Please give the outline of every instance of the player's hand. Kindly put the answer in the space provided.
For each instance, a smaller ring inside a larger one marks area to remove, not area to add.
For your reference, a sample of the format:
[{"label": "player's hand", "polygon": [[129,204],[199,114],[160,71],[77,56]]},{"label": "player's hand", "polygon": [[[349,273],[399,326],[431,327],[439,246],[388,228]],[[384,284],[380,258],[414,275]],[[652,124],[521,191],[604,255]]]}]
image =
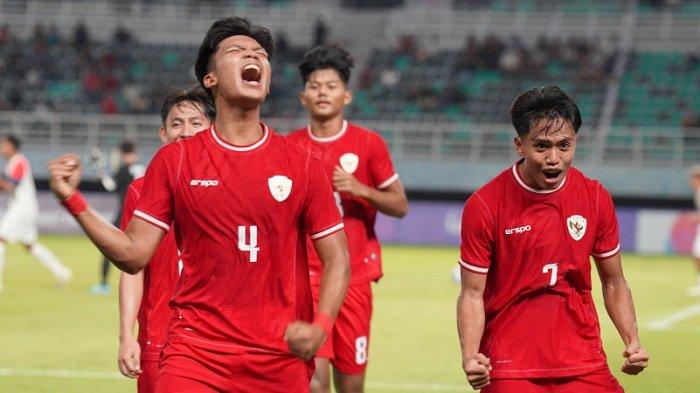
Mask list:
[{"label": "player's hand", "polygon": [[50,188],[59,200],[64,200],[71,196],[76,190],[82,178],[82,166],[79,157],[75,154],[70,153],[59,157],[50,161],[48,165],[48,169],[50,176]]},{"label": "player's hand", "polygon": [[121,341],[120,343],[118,357],[118,364],[121,374],[130,378],[136,378],[141,374],[140,361],[140,347],[137,341],[132,338],[128,338]]},{"label": "player's hand", "polygon": [[639,343],[630,343],[623,353],[625,361],[621,369],[625,374],[636,375],[643,371],[648,366],[649,354],[643,349]]},{"label": "player's hand", "polygon": [[292,353],[296,356],[305,360],[310,360],[324,343],[326,338],[326,334],[320,326],[301,321],[295,321],[288,325],[286,329],[284,339],[287,343]]},{"label": "player's hand", "polygon": [[487,386],[490,382],[490,370],[492,369],[490,359],[480,353],[472,357],[463,360],[462,365],[468,381],[473,389],[477,390]]},{"label": "player's hand", "polygon": [[366,197],[368,192],[368,188],[360,182],[350,173],[344,171],[340,166],[336,165],[334,170],[332,179],[334,188],[336,191],[345,192],[357,197]]}]

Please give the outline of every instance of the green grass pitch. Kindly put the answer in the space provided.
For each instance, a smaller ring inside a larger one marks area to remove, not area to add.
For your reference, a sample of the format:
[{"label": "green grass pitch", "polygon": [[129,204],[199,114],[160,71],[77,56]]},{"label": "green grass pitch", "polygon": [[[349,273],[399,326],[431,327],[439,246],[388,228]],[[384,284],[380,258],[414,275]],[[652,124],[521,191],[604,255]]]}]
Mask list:
[{"label": "green grass pitch", "polygon": [[[45,237],[41,240],[75,271],[73,280],[63,289],[56,288],[53,277],[20,247],[13,245],[8,248],[4,290],[0,292],[0,392],[135,392],[135,383],[116,374],[117,320],[116,269],[112,270],[113,293],[105,297],[90,296],[87,290],[97,279],[100,256],[84,237]],[[385,278],[374,287],[375,305],[367,384],[367,392],[444,392],[469,391],[461,371],[455,319],[455,304],[458,288],[451,282],[450,271],[457,257],[457,248],[407,247],[384,247]],[[628,392],[698,392],[700,380],[696,359],[700,341],[700,314],[690,313],[665,330],[649,330],[648,323],[700,304],[700,300],[686,297],[684,291],[695,279],[689,257],[649,257],[625,255],[623,259],[626,273],[635,297],[642,341],[652,357],[650,368],[638,377],[623,376],[619,371],[623,346],[605,312],[596,289],[605,346],[613,370]]]}]

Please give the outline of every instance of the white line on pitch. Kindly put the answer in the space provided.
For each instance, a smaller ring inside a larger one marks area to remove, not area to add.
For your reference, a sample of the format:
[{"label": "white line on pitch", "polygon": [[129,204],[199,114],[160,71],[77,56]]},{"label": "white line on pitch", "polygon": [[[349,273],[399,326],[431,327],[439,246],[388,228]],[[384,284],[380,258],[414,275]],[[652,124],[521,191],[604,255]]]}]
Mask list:
[{"label": "white line on pitch", "polygon": [[366,387],[370,389],[380,389],[392,391],[417,391],[424,392],[428,391],[439,392],[464,391],[468,389],[468,383],[460,384],[434,383],[395,383],[387,382],[389,383],[375,382],[367,382]]},{"label": "white line on pitch", "polygon": [[116,372],[92,371],[66,370],[36,369],[16,369],[0,368],[0,376],[10,376],[33,377],[49,377],[74,379],[120,379],[127,378]]},{"label": "white line on pitch", "polygon": [[662,318],[657,319],[652,321],[647,324],[647,327],[651,330],[665,330],[671,327],[677,323],[694,316],[700,314],[700,304],[696,304],[685,308],[670,314]]},{"label": "white line on pitch", "polygon": [[[0,368],[0,376],[19,377],[42,377],[72,379],[125,379],[125,377],[116,372],[94,371],[66,370],[44,369],[18,369]],[[426,391],[439,392],[462,391],[468,388],[467,384],[429,383],[415,383],[371,382],[367,382],[366,386],[370,389],[380,389],[394,391],[417,391],[428,392]]]}]

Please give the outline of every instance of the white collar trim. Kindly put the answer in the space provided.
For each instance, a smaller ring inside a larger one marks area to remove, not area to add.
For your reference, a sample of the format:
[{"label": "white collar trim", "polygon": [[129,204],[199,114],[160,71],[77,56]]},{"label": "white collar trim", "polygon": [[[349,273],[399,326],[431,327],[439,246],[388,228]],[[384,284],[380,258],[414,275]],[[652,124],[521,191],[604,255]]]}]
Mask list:
[{"label": "white collar trim", "polygon": [[313,140],[317,142],[330,142],[335,141],[339,139],[346,133],[348,124],[347,120],[343,120],[343,123],[340,131],[334,135],[326,137],[318,137],[313,134],[311,130],[310,125],[307,125],[307,130],[309,137]]},{"label": "white collar trim", "polygon": [[218,135],[215,129],[215,125],[213,123],[211,129],[211,133],[215,141],[220,145],[225,148],[233,151],[240,152],[250,151],[255,149],[259,147],[267,140],[269,135],[269,131],[267,125],[263,123],[260,123],[263,129],[263,135],[260,140],[255,143],[251,145],[245,146],[239,146],[233,145],[222,140]]},{"label": "white collar trim", "polygon": [[520,177],[517,168],[519,162],[513,165],[512,170],[514,176],[516,180],[522,187],[531,192],[541,194],[548,194],[557,191],[563,187],[567,178],[565,177],[557,188],[552,190],[538,190],[531,187],[526,184]]}]

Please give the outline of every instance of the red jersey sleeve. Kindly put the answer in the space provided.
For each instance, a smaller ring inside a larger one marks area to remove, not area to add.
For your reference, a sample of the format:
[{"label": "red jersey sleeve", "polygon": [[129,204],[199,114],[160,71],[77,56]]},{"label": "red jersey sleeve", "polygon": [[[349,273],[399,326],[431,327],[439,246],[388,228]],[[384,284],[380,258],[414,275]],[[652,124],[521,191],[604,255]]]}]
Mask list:
[{"label": "red jersey sleeve", "polygon": [[369,138],[371,155],[369,159],[369,169],[372,180],[378,189],[384,189],[390,185],[399,178],[399,174],[395,171],[387,145],[383,138],[377,134],[371,134]]},{"label": "red jersey sleeve", "polygon": [[334,198],[332,187],[318,160],[310,156],[308,159],[308,169],[307,180],[308,184],[303,217],[308,233],[312,240],[317,240],[330,235],[338,231],[342,230],[344,225]]},{"label": "red jersey sleeve", "polygon": [[125,196],[124,201],[122,208],[122,214],[121,218],[120,227],[122,230],[126,230],[128,224],[132,218],[140,197],[140,193],[137,191],[132,182],[127,189]]},{"label": "red jersey sleeve", "polygon": [[7,180],[16,186],[20,182],[27,172],[27,168],[28,164],[25,159],[21,159],[16,162],[16,164],[8,171],[9,175],[6,180]]},{"label": "red jersey sleeve", "polygon": [[597,195],[598,219],[598,225],[596,233],[596,237],[592,252],[592,256],[596,258],[608,258],[617,254],[620,250],[618,223],[612,199],[610,193],[601,185],[599,185]]},{"label": "red jersey sleeve", "polygon": [[495,237],[495,222],[491,213],[482,199],[475,192],[467,201],[464,208],[462,216],[461,237],[460,258],[459,263],[463,268],[475,273],[484,274],[488,273],[491,262]]},{"label": "red jersey sleeve", "polygon": [[134,211],[134,215],[166,231],[168,231],[173,220],[173,190],[178,178],[181,166],[183,151],[183,147],[181,143],[173,143],[162,148],[157,152],[148,167],[144,176],[144,182],[140,199]]}]

